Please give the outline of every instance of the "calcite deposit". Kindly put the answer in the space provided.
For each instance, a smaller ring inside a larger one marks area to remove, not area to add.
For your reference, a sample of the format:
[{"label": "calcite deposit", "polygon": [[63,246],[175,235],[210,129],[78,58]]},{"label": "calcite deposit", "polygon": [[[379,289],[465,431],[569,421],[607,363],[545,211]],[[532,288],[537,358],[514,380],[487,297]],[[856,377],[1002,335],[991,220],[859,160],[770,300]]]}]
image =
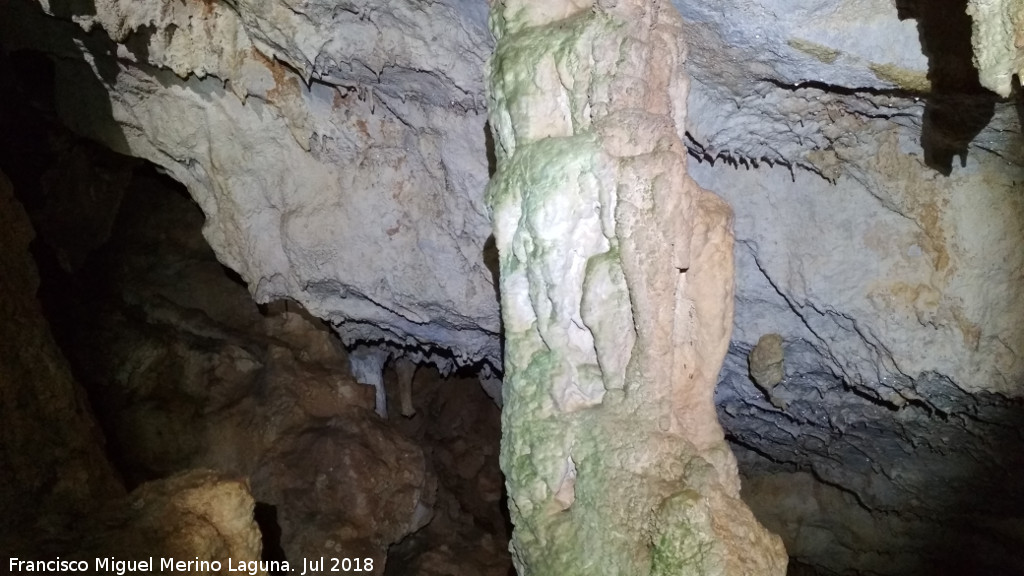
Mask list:
[{"label": "calcite deposit", "polygon": [[[746,496],[761,520],[783,536],[792,557],[827,573],[934,574],[993,573],[1020,562],[1016,555],[989,544],[1004,537],[979,528],[986,525],[1016,526],[1009,509],[1022,499],[1014,485],[1021,472],[1020,441],[1011,432],[1021,421],[1022,270],[1021,147],[1019,116],[1013,103],[984,92],[972,67],[971,32],[983,23],[947,8],[948,17],[921,3],[906,2],[861,13],[850,2],[818,7],[820,16],[847,14],[847,22],[804,29],[820,46],[834,51],[832,63],[804,55],[810,66],[798,69],[783,61],[718,58],[695,50],[688,130],[694,179],[724,196],[735,211],[737,274],[736,327],[717,396],[720,417],[738,452]],[[851,30],[882,34],[881,21],[891,28],[884,46],[899,46],[917,38],[919,45],[889,51],[902,70],[888,82],[867,81],[853,73],[860,61]],[[786,43],[787,23],[803,16],[801,11],[781,13],[756,31],[727,28],[728,17],[691,7],[691,26],[705,35],[729,29],[734,46]],[[750,380],[748,356],[765,333],[778,333],[784,339],[786,379],[767,394]],[[723,72],[736,81],[721,82]]]},{"label": "calcite deposit", "polygon": [[751,378],[761,389],[767,393],[785,377],[783,340],[781,336],[773,333],[761,336],[748,357],[749,369]]},{"label": "calcite deposit", "polygon": [[487,177],[483,98],[483,65],[491,44],[485,24],[486,6],[463,2],[402,2],[384,7],[369,3],[306,2],[298,9],[281,2],[98,2],[95,6],[14,0],[3,7],[0,29],[7,50],[36,49],[56,55],[57,105],[70,126],[120,152],[150,160],[185,185],[207,216],[203,233],[221,261],[241,275],[258,303],[288,297],[331,323],[346,342],[379,341],[422,350],[427,359],[445,368],[483,363],[499,368],[499,317],[493,278],[481,257],[491,229],[482,196]]},{"label": "calcite deposit", "polygon": [[685,115],[685,82],[679,75],[684,53],[679,16],[667,7],[642,2],[537,4],[512,0],[495,4],[491,18],[498,44],[491,65],[491,123],[496,135],[497,170],[489,191],[501,264],[500,279],[506,343],[502,454],[513,524],[512,554],[519,574],[785,574],[786,556],[779,539],[765,531],[740,501],[734,461],[717,422],[711,396],[728,340],[732,314],[732,247],[729,208],[685,176],[685,150],[676,130]]},{"label": "calcite deposit", "polygon": [[972,18],[972,42],[974,49],[976,66],[978,70],[981,84],[1004,97],[1010,95],[1015,85],[1020,86],[1020,76],[1024,75],[1024,3],[1019,0],[969,0],[966,11]]}]

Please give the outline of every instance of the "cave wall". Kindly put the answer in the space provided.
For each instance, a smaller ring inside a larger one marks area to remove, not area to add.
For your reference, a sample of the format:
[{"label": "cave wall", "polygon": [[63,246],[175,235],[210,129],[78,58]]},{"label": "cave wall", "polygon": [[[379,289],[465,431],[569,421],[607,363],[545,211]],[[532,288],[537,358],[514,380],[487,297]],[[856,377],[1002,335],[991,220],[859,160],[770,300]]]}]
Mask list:
[{"label": "cave wall", "polygon": [[[737,282],[735,331],[716,397],[720,416],[739,458],[746,497],[763,523],[782,535],[796,566],[812,565],[823,574],[912,574],[1015,573],[1020,565],[1016,515],[1022,500],[1015,486],[1020,475],[1021,369],[1022,241],[1020,116],[1017,103],[984,91],[972,66],[972,23],[962,3],[942,3],[943,11],[913,3],[806,3],[785,13],[771,2],[735,2],[735,9],[771,14],[760,28],[737,29],[718,11],[681,7],[695,36],[731,39],[722,52],[694,50],[687,130],[694,158],[690,171],[700,184],[718,191],[735,210]],[[780,335],[781,379],[754,383],[754,348],[765,335]]]},{"label": "cave wall", "polygon": [[[1011,207],[1020,201],[1009,174],[1001,187],[978,186],[979,175],[955,176],[949,187],[963,195],[956,201],[941,191],[929,196],[969,205],[945,215],[952,221],[988,212],[977,224],[960,227],[962,237],[989,236],[1004,223],[995,240],[948,274],[937,273],[922,252],[924,278],[907,299],[875,300],[869,287],[897,284],[916,270],[908,261],[923,234],[916,221],[890,212],[854,181],[833,185],[811,175],[798,175],[795,184],[787,168],[738,169],[705,164],[692,167],[695,178],[735,191],[738,278],[736,330],[716,397],[723,424],[737,444],[749,502],[763,502],[759,517],[786,537],[790,553],[836,569],[850,566],[885,574],[960,574],[984,567],[996,574],[1000,565],[1019,565],[1014,552],[992,545],[1010,534],[1022,499],[1016,488],[1021,462],[1019,379],[1003,379],[995,355],[1016,363],[1017,355],[1007,352],[998,333],[988,335],[989,342],[965,339],[955,319],[940,319],[949,306],[978,297],[978,327],[1015,332],[1019,323],[1020,249],[1009,249],[1022,230]],[[760,386],[751,381],[749,354],[764,334],[782,335],[784,380]],[[984,181],[999,183],[1004,164],[997,159]],[[961,373],[959,363],[979,362],[974,374]],[[793,494],[825,494],[810,500],[794,499]],[[889,247],[877,252],[871,248],[880,237]],[[848,364],[852,360],[870,371],[862,374]],[[953,299],[958,287],[966,293],[964,301]],[[895,370],[884,370],[889,357],[895,359]],[[917,162],[921,157],[904,155],[902,161]],[[787,521],[799,508],[800,522]],[[953,373],[943,373],[942,365],[955,367]]]},{"label": "cave wall", "polygon": [[493,276],[482,256],[491,229],[482,196],[487,177],[483,99],[483,65],[491,46],[485,7],[471,2],[390,4],[386,10],[369,3],[308,2],[299,10],[281,3],[161,2],[45,3],[5,2],[2,33],[7,50],[34,49],[55,55],[58,108],[72,129],[99,140],[117,151],[150,160],[186,186],[207,216],[204,234],[221,261],[244,277],[258,303],[288,297],[335,324],[344,340],[386,341],[422,350],[444,368],[483,362],[499,366],[499,323]]},{"label": "cave wall", "polygon": [[[71,5],[48,3],[51,19],[26,0],[8,3],[8,25],[4,32],[6,49],[37,48],[56,55],[61,114],[74,128],[119,150],[151,160],[185,184],[207,215],[205,234],[222,262],[241,274],[258,302],[289,296],[333,323],[346,342],[381,339],[437,352],[437,362],[500,364],[493,269],[485,262],[490,226],[482,197],[491,159],[485,142],[483,64],[492,46],[482,5],[433,3],[429,10],[405,4],[382,10],[369,4],[329,7],[312,1],[296,12],[271,4],[186,3],[158,10],[144,3],[111,2],[77,14]],[[1020,148],[1015,107],[972,85],[960,88],[951,80],[973,73],[972,54],[955,41],[936,42],[939,31],[970,41],[972,28],[966,12],[945,29],[912,3],[814,3],[787,8],[767,2],[735,0],[726,11],[677,2],[691,46],[688,144],[695,157],[737,165],[788,167],[794,187],[782,175],[767,176],[762,188],[796,188],[795,171],[814,173],[835,184],[833,197],[846,201],[830,210],[875,221],[875,229],[852,231],[825,222],[813,234],[831,244],[828,254],[862,255],[858,268],[879,268],[848,282],[822,272],[822,283],[798,289],[823,293],[809,322],[833,343],[817,347],[822,360],[855,381],[937,371],[966,388],[1011,391],[1022,368],[1015,346],[1023,337],[1007,311],[1016,303],[1015,210],[1005,192],[1014,186]],[[796,254],[802,267],[832,266],[813,245],[789,242],[769,259],[777,263]],[[863,337],[824,310],[835,299],[837,311],[872,325]],[[723,175],[722,192],[738,203],[744,183]],[[734,22],[730,13],[770,15],[750,29]],[[866,250],[852,250],[849,235],[874,234]],[[950,107],[960,107],[967,120],[941,121]],[[713,190],[722,170],[702,179]],[[958,173],[949,181],[934,174],[954,170]]]},{"label": "cave wall", "polygon": [[[29,246],[34,237],[33,227],[7,176],[0,171],[0,232],[4,249],[0,253],[0,297],[4,321],[0,325],[0,421],[2,479],[0,483],[0,509],[6,518],[0,534],[0,546],[8,556],[8,570],[38,572],[63,568],[56,561],[75,561],[77,571],[99,573],[95,558],[117,558],[136,567],[153,557],[183,557],[197,560],[242,563],[259,560],[262,535],[253,519],[254,502],[247,480],[229,472],[198,469],[185,470],[140,486],[128,494],[118,471],[108,457],[107,447],[85,391],[76,379],[55,337],[38,296],[40,277]],[[143,564],[145,571],[157,571],[153,564]]]},{"label": "cave wall", "polygon": [[[18,55],[0,59],[0,74],[14,89],[0,96],[0,166],[11,170],[20,184],[17,201],[11,196],[8,252],[11,286],[24,290],[10,300],[15,312],[31,301],[35,317],[13,312],[3,369],[20,377],[2,380],[6,408],[12,412],[1,430],[11,442],[3,463],[21,471],[20,482],[4,483],[0,499],[11,520],[0,533],[5,549],[22,558],[70,557],[130,559],[179,556],[240,560],[258,557],[291,561],[292,568],[339,548],[374,574],[506,574],[510,566],[498,455],[499,411],[475,378],[445,379],[433,368],[410,372],[412,413],[381,420],[374,412],[374,391],[352,379],[344,347],[328,326],[289,300],[258,307],[236,275],[219,263],[201,235],[204,216],[180,185],[149,166],[67,133],[24,77],[13,76],[10,69],[40,61]],[[114,476],[113,489],[136,488],[125,498],[89,493],[95,482],[81,474],[78,447],[91,448],[96,466]],[[33,263],[27,249],[30,229],[22,205],[39,231],[31,252],[41,273],[25,283],[17,262]],[[399,405],[398,368],[384,375],[393,404]],[[55,335],[36,350],[21,350],[39,331]],[[47,444],[62,433],[77,434],[60,447]],[[65,413],[67,395],[74,395],[74,413]],[[99,425],[82,432],[79,420],[91,425],[93,413]],[[31,366],[9,362],[32,357]]]},{"label": "cave wall", "polygon": [[[101,436],[82,392],[73,378],[35,296],[39,280],[37,270],[28,249],[35,233],[24,210],[15,197],[11,181],[0,171],[0,229],[3,235],[1,258],[0,292],[4,321],[0,326],[0,345],[2,349],[0,369],[3,450],[0,454],[5,472],[0,485],[0,506],[9,526],[30,527],[37,518],[57,517],[49,521],[58,525],[95,510],[101,501],[123,494],[123,490],[103,451]],[[10,550],[31,549],[31,541],[18,541],[30,534],[4,531],[4,548]]]}]

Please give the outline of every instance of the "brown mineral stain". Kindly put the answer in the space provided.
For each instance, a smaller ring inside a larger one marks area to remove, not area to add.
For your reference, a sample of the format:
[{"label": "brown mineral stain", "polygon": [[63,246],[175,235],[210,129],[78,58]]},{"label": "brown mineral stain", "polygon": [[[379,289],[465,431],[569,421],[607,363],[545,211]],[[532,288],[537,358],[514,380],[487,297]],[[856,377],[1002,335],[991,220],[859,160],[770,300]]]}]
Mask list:
[{"label": "brown mineral stain", "polygon": [[981,328],[975,323],[970,321],[959,305],[955,305],[951,307],[953,317],[962,335],[964,344],[968,349],[976,351],[979,347],[981,332]]},{"label": "brown mineral stain", "polygon": [[[921,225],[923,234],[926,240],[925,247],[932,255],[933,268],[938,272],[943,272],[949,267],[950,259],[946,244],[944,231],[941,220],[944,206],[940,208],[939,201],[931,199],[914,198],[912,202],[917,221]],[[942,200],[942,204],[947,205],[948,201]]]},{"label": "brown mineral stain", "polygon": [[933,179],[921,176],[922,161],[919,157],[901,152],[898,137],[894,131],[882,138],[875,160],[879,173],[885,176],[883,182],[892,184],[886,185],[884,191],[895,208],[903,215],[914,220],[919,226],[918,243],[931,259],[932,267],[947,280],[956,271],[952,264],[943,217],[949,204],[946,190]]},{"label": "brown mineral stain", "polygon": [[334,109],[337,109],[343,107],[346,101],[347,97],[347,93],[343,93],[341,89],[336,89],[335,92],[332,105]]},{"label": "brown mineral stain", "polygon": [[817,59],[823,63],[828,64],[834,63],[839,57],[841,52],[821,44],[797,38],[786,41],[788,45]]},{"label": "brown mineral stain", "polygon": [[910,284],[903,282],[896,282],[870,290],[869,297],[874,301],[879,298],[883,299],[887,304],[886,308],[894,312],[911,312],[919,310],[926,310],[935,311],[940,307],[941,293],[932,286],[925,284]]},{"label": "brown mineral stain", "polygon": [[370,135],[365,120],[360,119],[356,121],[356,125],[358,129],[362,135],[369,139]]},{"label": "brown mineral stain", "polygon": [[964,344],[969,350],[978,350],[982,331],[980,326],[969,319],[960,304],[944,299],[940,291],[934,287],[926,284],[912,284],[901,282],[895,282],[890,284],[876,285],[868,291],[868,298],[876,308],[886,313],[915,316],[920,323],[926,321],[943,326],[955,326],[961,333]]},{"label": "brown mineral stain", "polygon": [[277,60],[271,60],[258,50],[254,48],[251,51],[255,59],[264,65],[271,73],[275,84],[274,88],[269,89],[266,95],[267,102],[277,103],[289,97],[295,97],[300,95],[301,91],[298,79],[293,72]]},{"label": "brown mineral stain", "polygon": [[203,6],[202,14],[204,18],[208,17],[214,12],[215,8],[219,1],[220,0],[198,0],[198,3],[202,4]]}]

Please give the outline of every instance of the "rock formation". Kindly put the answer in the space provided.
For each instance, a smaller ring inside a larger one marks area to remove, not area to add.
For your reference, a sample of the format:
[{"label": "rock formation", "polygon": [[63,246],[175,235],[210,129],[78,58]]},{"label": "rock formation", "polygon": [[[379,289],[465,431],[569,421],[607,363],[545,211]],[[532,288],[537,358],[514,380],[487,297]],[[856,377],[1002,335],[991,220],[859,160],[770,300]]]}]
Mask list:
[{"label": "rock formation", "polygon": [[[814,3],[805,10],[785,10],[779,3],[736,1],[719,11],[688,4],[683,9],[688,33],[709,39],[729,37],[721,52],[693,49],[689,63],[693,77],[687,128],[692,152],[703,161],[689,163],[692,177],[727,200],[735,212],[737,284],[735,330],[715,402],[744,474],[744,494],[766,526],[782,535],[793,558],[824,573],[935,574],[998,573],[1020,565],[1019,555],[992,543],[1005,538],[1021,495],[1012,481],[1022,473],[1016,429],[1021,421],[1022,270],[1021,147],[1019,116],[1013,101],[1001,101],[981,88],[971,64],[972,20],[963,12],[967,3],[851,3]],[[785,342],[785,378],[767,395],[750,380],[748,357],[761,335],[779,333]],[[729,10],[749,11],[773,9],[757,31],[730,26]]]},{"label": "rock formation", "polygon": [[[15,198],[10,180],[0,172],[0,232],[4,248],[0,253],[4,272],[0,277],[0,300],[4,322],[0,324],[0,384],[0,418],[3,450],[0,456],[5,473],[0,481],[0,508],[9,527],[26,528],[38,520],[60,527],[93,510],[103,501],[124,493],[103,453],[102,442],[80,390],[71,375],[35,296],[39,281],[35,265],[28,250],[34,232],[26,214]],[[18,539],[40,535],[9,530],[4,532],[3,549],[8,550],[30,549],[31,542]]]},{"label": "rock formation", "polygon": [[715,415],[712,394],[732,322],[732,244],[729,207],[687,178],[685,149],[677,132],[684,116],[685,81],[680,76],[684,50],[679,16],[670,6],[655,2],[535,3],[510,0],[494,4],[492,18],[497,44],[492,66],[490,121],[496,135],[497,170],[489,192],[501,265],[499,273],[506,344],[502,458],[515,530],[511,546],[520,575],[577,574],[784,574],[786,562],[782,542],[762,529],[740,501],[736,470]]},{"label": "rock formation", "polygon": [[[317,559],[330,552],[371,561],[370,573],[384,574],[390,547],[437,518],[451,533],[432,531],[425,540],[437,546],[476,541],[454,564],[471,573],[484,573],[493,563],[507,571],[508,557],[503,552],[496,436],[483,447],[460,440],[443,450],[424,438],[451,425],[455,415],[418,420],[419,429],[402,431],[375,415],[375,391],[350,378],[345,350],[329,330],[295,303],[278,302],[259,309],[242,286],[231,280],[201,237],[202,215],[195,205],[157,176],[141,170],[128,179],[110,236],[88,259],[86,269],[42,287],[63,346],[103,425],[112,459],[129,485],[186,474],[193,469],[215,469],[223,476],[245,478],[250,523],[254,497],[265,510],[264,529],[280,531],[274,544],[280,559],[301,570],[303,559]],[[111,546],[142,552],[148,544],[156,557],[166,551],[144,538],[139,542],[100,530]],[[459,404],[479,413],[481,403],[497,411],[476,382],[468,381],[476,390],[476,405],[467,398]],[[481,483],[457,497],[461,475],[453,470],[465,470]],[[426,575],[431,563],[421,548],[401,557],[403,562],[423,564]],[[158,481],[138,490],[166,490],[172,504],[178,496],[177,480],[165,487]],[[427,374],[412,389],[434,390]],[[64,254],[67,247],[53,238],[54,254]],[[159,509],[137,520],[150,526]],[[431,462],[428,450],[448,455]],[[466,438],[480,433],[475,427],[467,427]],[[60,161],[50,174],[63,173]],[[51,196],[51,210],[62,204]],[[472,529],[479,520],[487,530]],[[163,539],[173,548],[173,534]],[[330,572],[330,565],[311,573]]]},{"label": "rock formation", "polygon": [[222,262],[241,275],[260,304],[288,297],[333,324],[346,343],[377,340],[421,350],[444,369],[483,362],[500,366],[498,309],[492,277],[481,256],[491,229],[482,195],[487,177],[483,98],[483,65],[491,44],[486,27],[486,6],[463,2],[403,2],[383,8],[371,2],[310,2],[300,10],[283,3],[195,1],[169,3],[124,1],[75,3],[16,0],[5,5],[0,30],[7,50],[34,49],[60,56],[56,61],[57,106],[72,128],[120,152],[149,160],[186,185],[207,216],[204,235]]},{"label": "rock formation", "polygon": [[[734,214],[735,316],[714,402],[743,480],[742,495],[764,525],[784,538],[793,573],[829,576],[1015,574],[1024,570],[1021,510],[1024,331],[1021,99],[1021,5],[1017,0],[673,0],[688,52],[684,71],[676,58],[630,64],[642,78],[621,95],[601,82],[621,58],[591,62],[570,57],[606,46],[535,46],[539,61],[521,73],[567,96],[564,102],[518,92],[497,107],[488,101],[486,63],[495,49],[484,1],[254,0],[8,0],[0,3],[0,161],[41,237],[32,246],[44,279],[95,276],[92,259],[112,232],[132,168],[106,166],[105,155],[41,127],[14,100],[114,150],[143,159],[183,184],[201,209],[205,239],[245,286],[221,283],[223,272],[212,259],[193,268],[203,279],[166,269],[161,287],[106,299],[103,331],[73,324],[86,315],[45,311],[62,348],[68,334],[89,345],[116,344],[117,353],[64,351],[75,370],[92,366],[92,383],[82,392],[41,319],[18,209],[0,211],[18,238],[4,241],[2,355],[3,463],[19,474],[0,477],[0,506],[22,543],[46,540],[25,526],[37,508],[50,517],[49,535],[122,493],[115,468],[130,485],[203,464],[249,476],[257,499],[295,489],[288,479],[254,474],[304,451],[357,456],[393,448],[395,458],[368,467],[391,476],[374,496],[402,495],[378,528],[361,524],[352,540],[379,551],[423,521],[407,496],[439,479],[434,521],[389,551],[394,571],[501,574],[503,533],[484,509],[494,502],[490,479],[480,500],[459,503],[476,462],[441,466],[444,441],[430,441],[428,400],[440,377],[425,365],[399,388],[391,365],[378,369],[382,402],[353,380],[341,347],[366,346],[478,380],[500,402],[503,347],[522,366],[515,340],[502,343],[496,281],[523,282],[499,264],[484,190],[493,172],[516,155],[507,128],[539,150],[523,172],[543,185],[591,195],[560,207],[549,229],[542,209],[524,220],[534,242],[573,242],[577,251],[536,255],[545,266],[514,292],[549,283],[580,288],[513,303],[538,313],[565,363],[529,366],[553,372],[561,395],[533,415],[560,430],[633,399],[637,413],[626,437],[660,446],[636,463],[711,460],[706,485],[736,490],[711,412],[710,388],[729,325],[720,302],[726,278],[698,285],[700,241],[722,231],[695,216],[719,205],[675,171],[656,185],[687,190],[680,207],[643,216],[633,269],[622,246],[610,250],[628,205],[592,212],[626,193],[598,186],[629,175],[593,160],[658,150],[636,179],[671,156],[699,185],[725,199]],[[674,383],[682,372],[651,376],[669,363],[630,353],[687,355],[691,344],[649,335],[675,329],[677,302],[656,299],[679,290],[671,277],[687,277],[687,290],[718,284],[715,294],[692,294],[697,329],[722,333],[703,340],[699,393],[689,397]],[[610,112],[576,107],[610,95],[630,98],[671,77],[641,108],[674,122],[671,151],[660,126],[618,140],[614,121],[560,149],[567,126]],[[587,471],[561,456],[578,439],[537,426],[532,457],[552,464],[536,473],[554,483],[555,501],[579,511]],[[538,19],[564,22],[550,36],[573,40],[593,22],[583,0],[562,14],[558,4],[520,3]],[[751,352],[765,334],[778,334],[770,378],[760,387],[751,380]],[[153,357],[165,363],[107,387],[92,385]],[[222,431],[260,428],[292,435],[279,446],[257,432],[240,440]],[[310,512],[280,509],[280,523],[303,527]],[[678,271],[636,280],[654,262],[674,262]],[[353,416],[346,429],[314,421],[340,410]],[[593,439],[620,429],[613,420],[580,429]],[[187,277],[192,300],[174,300],[170,285]],[[325,473],[334,488],[368,482],[371,474],[353,479]],[[35,190],[19,185],[35,169],[51,172]],[[691,447],[671,449],[650,439],[690,438]],[[514,430],[517,393],[504,390],[512,404],[504,418]],[[152,432],[136,444],[121,442],[138,428]],[[130,455],[130,463],[104,463],[105,453]],[[313,532],[355,522],[338,516]],[[526,378],[510,363],[509,387]],[[536,561],[518,535],[525,565]],[[181,244],[175,234],[148,247]],[[525,105],[525,128],[510,119]],[[391,404],[386,423],[371,411]],[[509,17],[494,30],[521,25]],[[693,478],[673,468],[664,477]]]},{"label": "rock formation", "polygon": [[[4,249],[0,254],[4,273],[0,279],[0,296],[5,321],[0,326],[0,393],[3,479],[0,489],[0,506],[5,518],[4,530],[0,532],[0,547],[6,552],[5,567],[12,571],[54,571],[45,563],[43,568],[22,568],[12,560],[52,562],[59,559],[81,561],[89,573],[106,573],[96,559],[109,559],[113,571],[119,562],[130,563],[161,558],[244,564],[260,560],[261,536],[252,516],[254,503],[246,482],[220,473],[194,470],[144,485],[127,496],[105,454],[102,437],[95,424],[85,396],[72,377],[35,296],[39,279],[27,248],[34,232],[22,207],[15,199],[9,179],[0,171],[0,232]],[[143,572],[158,573],[158,567],[145,563]],[[256,563],[250,573],[267,574]],[[212,573],[201,569],[193,573]]]},{"label": "rock formation", "polygon": [[232,571],[265,576],[268,566],[283,567],[260,562],[261,533],[253,519],[254,501],[244,480],[207,470],[191,470],[143,485],[121,500],[109,503],[93,516],[83,521],[72,534],[77,543],[73,557],[88,559],[94,574],[115,573],[134,566],[136,572],[156,574],[168,571],[168,560],[180,571],[182,561],[190,574],[223,574]]},{"label": "rock formation", "polygon": [[1024,4],[1018,0],[970,0],[966,11],[972,18],[972,41],[975,57],[975,62],[982,85],[1003,96],[1009,96],[1014,84],[1014,76],[1019,87],[1019,77],[1024,74]]}]

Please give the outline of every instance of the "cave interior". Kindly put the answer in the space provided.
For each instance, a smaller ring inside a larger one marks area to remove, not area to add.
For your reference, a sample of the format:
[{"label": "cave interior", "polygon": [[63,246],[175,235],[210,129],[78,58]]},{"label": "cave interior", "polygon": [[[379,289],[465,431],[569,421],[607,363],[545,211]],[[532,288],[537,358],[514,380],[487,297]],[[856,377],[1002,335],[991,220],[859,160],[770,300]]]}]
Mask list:
[{"label": "cave interior", "polygon": [[[137,561],[152,558],[252,561],[252,574],[340,570],[398,576],[572,576],[543,572],[544,538],[531,539],[528,490],[505,476],[531,457],[512,438],[527,396],[509,389],[505,363],[524,346],[512,304],[542,297],[514,282],[523,232],[508,243],[491,226],[497,185],[528,152],[526,143],[558,141],[562,115],[581,133],[575,93],[588,93],[587,113],[598,119],[599,78],[600,58],[581,65],[574,45],[594,17],[629,5],[645,17],[666,9],[685,48],[665,80],[688,180],[727,202],[728,272],[715,296],[727,299],[721,354],[705,353],[724,458],[711,449],[698,456],[737,475],[744,509],[786,548],[777,576],[1020,575],[1024,569],[1024,103],[1016,73],[1023,65],[1024,3],[956,0],[804,0],[557,2],[454,0],[377,2],[8,0],[0,5],[0,469],[0,544],[14,573],[27,571],[17,560],[82,559],[91,573],[114,573],[100,558],[136,561],[130,572],[161,572]],[[618,395],[611,384],[596,393],[579,384],[578,398],[551,397],[528,408],[545,416],[529,440],[539,462],[564,439],[540,427],[563,413],[593,420]],[[561,484],[547,486],[554,519],[588,505],[587,466],[561,454]],[[605,383],[616,355],[605,349],[585,296],[567,325],[584,325]],[[661,574],[655,543],[636,553],[643,571],[576,561],[580,574]],[[547,282],[551,324],[562,318],[560,291],[579,268],[554,273],[529,268],[529,281]],[[514,43],[537,29],[564,44],[533,52]],[[699,573],[761,575],[717,559]],[[1017,52],[1000,60],[991,53],[1003,39],[1000,29]],[[582,246],[582,223],[563,234],[569,248]],[[518,78],[512,57],[536,58]],[[680,539],[719,541],[695,528]],[[992,61],[1012,63],[1000,76]]]}]

